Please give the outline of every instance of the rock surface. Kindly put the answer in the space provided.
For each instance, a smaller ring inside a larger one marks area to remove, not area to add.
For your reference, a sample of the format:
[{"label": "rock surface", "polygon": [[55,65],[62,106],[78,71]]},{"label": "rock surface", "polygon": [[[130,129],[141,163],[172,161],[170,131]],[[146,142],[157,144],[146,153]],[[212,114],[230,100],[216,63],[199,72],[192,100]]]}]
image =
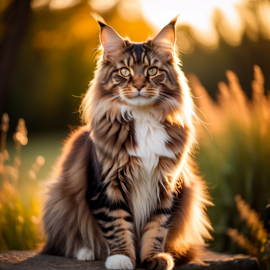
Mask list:
[{"label": "rock surface", "polygon": [[[7,252],[0,252],[0,269],[15,270],[51,270],[78,269],[99,270],[104,269],[104,262],[100,261],[86,262],[68,258],[55,256],[41,255],[31,251],[9,251]],[[260,269],[256,260],[247,256],[241,255],[231,255],[215,253],[208,251],[202,255],[202,260],[209,265],[205,265],[191,264],[180,267],[175,267],[174,270],[228,270],[226,269],[233,270],[253,270]]]}]

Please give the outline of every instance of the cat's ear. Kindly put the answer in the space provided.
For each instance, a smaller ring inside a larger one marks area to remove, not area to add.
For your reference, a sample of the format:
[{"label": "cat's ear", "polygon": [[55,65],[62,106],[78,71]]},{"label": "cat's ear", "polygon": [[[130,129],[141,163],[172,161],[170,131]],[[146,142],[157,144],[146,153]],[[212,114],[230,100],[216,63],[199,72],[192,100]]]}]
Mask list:
[{"label": "cat's ear", "polygon": [[164,53],[171,53],[175,43],[175,25],[178,18],[178,16],[176,16],[173,20],[169,21],[171,22],[163,28],[152,41],[152,43],[155,47],[159,47],[163,54]]},{"label": "cat's ear", "polygon": [[114,29],[104,23],[100,21],[98,21],[98,22],[100,26],[100,41],[102,45],[104,50],[103,55],[104,53],[104,60],[112,62],[116,62],[117,58],[121,53],[126,45],[125,41],[122,38]]}]

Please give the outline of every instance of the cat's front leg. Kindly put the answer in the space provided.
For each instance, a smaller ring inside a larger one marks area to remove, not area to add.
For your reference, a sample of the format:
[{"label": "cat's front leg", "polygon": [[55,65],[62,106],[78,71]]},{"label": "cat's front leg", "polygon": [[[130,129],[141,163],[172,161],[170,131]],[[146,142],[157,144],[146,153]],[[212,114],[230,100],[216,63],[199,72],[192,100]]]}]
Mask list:
[{"label": "cat's front leg", "polygon": [[167,193],[161,200],[156,211],[151,218],[149,222],[145,225],[141,241],[141,246],[140,255],[143,267],[147,269],[153,269],[168,270],[172,269],[174,265],[173,261],[173,257],[169,254],[164,252],[164,245],[167,237],[169,220],[171,215],[172,209],[172,199]]},{"label": "cat's front leg", "polygon": [[101,192],[95,196],[90,201],[90,206],[92,209],[93,214],[99,225],[109,248],[109,255],[106,260],[105,265],[106,269],[135,269],[136,265],[134,244],[133,243],[133,222],[130,209],[126,203],[118,183],[113,181],[103,187]]}]

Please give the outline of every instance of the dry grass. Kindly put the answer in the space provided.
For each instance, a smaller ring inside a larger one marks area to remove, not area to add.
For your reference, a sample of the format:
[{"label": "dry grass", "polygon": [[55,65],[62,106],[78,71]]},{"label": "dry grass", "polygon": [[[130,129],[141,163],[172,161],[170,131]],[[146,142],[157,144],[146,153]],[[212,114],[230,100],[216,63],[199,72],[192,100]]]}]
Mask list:
[{"label": "dry grass", "polygon": [[27,185],[19,192],[20,176],[19,170],[21,162],[20,154],[21,152],[21,147],[27,144],[28,140],[27,135],[27,131],[24,120],[20,119],[13,137],[15,144],[15,148],[16,152],[13,165],[8,165],[9,161],[9,154],[6,148],[6,139],[9,126],[9,119],[7,114],[2,115],[1,134],[0,163],[0,181],[1,185],[0,190],[0,250],[23,250],[36,249],[42,241],[42,235],[40,231],[39,222],[40,209],[41,200],[37,193],[38,188],[37,187],[32,180],[36,180],[36,175],[45,161],[43,157],[39,156],[29,171],[29,180]]},{"label": "dry grass", "polygon": [[228,228],[227,233],[233,243],[237,243],[238,246],[247,251],[250,256],[255,257],[260,261],[261,265],[265,269],[270,269],[270,231],[269,233],[265,227],[264,229],[264,224],[262,220],[260,220],[260,216],[254,209],[250,209],[250,206],[242,199],[240,195],[236,195],[235,198],[237,209],[242,220],[245,221],[247,228],[249,228],[249,237],[245,236],[240,232],[236,229]]},{"label": "dry grass", "polygon": [[[262,219],[267,223],[265,206],[269,203],[270,191],[270,187],[269,183],[270,175],[270,168],[269,164],[270,156],[270,92],[265,93],[263,74],[258,66],[254,66],[254,79],[252,82],[252,99],[248,98],[239,83],[237,76],[231,71],[227,71],[228,85],[222,82],[218,84],[219,91],[217,95],[217,102],[213,101],[195,75],[188,76],[195,97],[195,101],[201,118],[207,123],[199,127],[199,140],[200,152],[198,156],[198,160],[201,171],[211,188],[211,194],[214,200],[216,206],[210,209],[209,215],[215,230],[213,249],[219,251],[230,250],[236,252],[245,252],[234,245],[230,244],[226,232],[229,227],[237,228],[247,234],[249,229],[247,229],[241,220],[235,206],[234,197],[238,194],[254,209],[259,213]],[[246,247],[250,245],[250,251],[253,245],[241,236],[242,242]]]}]

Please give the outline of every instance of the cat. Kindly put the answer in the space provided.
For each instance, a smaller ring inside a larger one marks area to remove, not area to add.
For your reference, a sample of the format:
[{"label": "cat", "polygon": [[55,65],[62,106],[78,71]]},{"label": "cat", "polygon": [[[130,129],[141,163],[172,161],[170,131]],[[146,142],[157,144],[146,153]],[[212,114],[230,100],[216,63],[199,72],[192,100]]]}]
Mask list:
[{"label": "cat", "polygon": [[99,20],[101,48],[94,77],[81,105],[82,117],[85,125],[77,129],[65,143],[62,154],[55,166],[52,176],[52,180],[44,210],[43,224],[48,238],[42,253],[66,256],[88,261],[106,259],[105,264],[106,269],[136,269],[136,264],[148,269],[173,269],[174,263],[183,264],[193,261],[199,261],[198,255],[199,249],[205,245],[205,239],[210,239],[211,224],[206,214],[206,209],[211,203],[205,183],[197,174],[191,151],[196,141],[196,131],[194,125],[196,116],[187,81],[180,68],[181,64],[175,46],[175,18],[159,32],[156,37],[141,43],[135,43],[123,38],[112,28],[103,21]]}]

